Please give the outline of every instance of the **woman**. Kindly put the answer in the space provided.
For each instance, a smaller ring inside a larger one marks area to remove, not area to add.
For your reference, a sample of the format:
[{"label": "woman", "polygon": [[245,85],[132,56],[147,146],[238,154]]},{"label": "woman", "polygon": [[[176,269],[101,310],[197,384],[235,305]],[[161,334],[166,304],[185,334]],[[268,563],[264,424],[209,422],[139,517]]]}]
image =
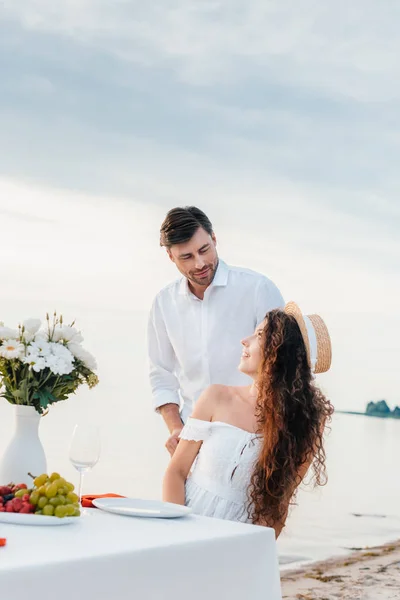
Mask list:
[{"label": "woman", "polygon": [[197,514],[273,527],[277,538],[285,524],[290,502],[312,463],[316,484],[323,484],[325,477],[325,453],[323,443],[323,430],[334,409],[313,381],[313,373],[327,372],[331,363],[331,346],[328,332],[322,319],[316,315],[304,317],[295,303],[290,303],[282,310],[272,310],[251,337],[242,341],[243,351],[239,368],[253,379],[252,385],[245,387],[233,387],[214,385],[204,391],[180,435],[181,440],[172,458],[164,478],[163,497],[165,501],[189,505]]}]

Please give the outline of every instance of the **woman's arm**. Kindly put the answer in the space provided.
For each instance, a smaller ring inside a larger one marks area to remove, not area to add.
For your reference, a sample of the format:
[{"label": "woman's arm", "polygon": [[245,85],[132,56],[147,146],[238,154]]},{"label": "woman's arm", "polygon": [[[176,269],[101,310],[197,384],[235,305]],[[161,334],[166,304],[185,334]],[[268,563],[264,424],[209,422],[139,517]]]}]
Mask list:
[{"label": "woman's arm", "polygon": [[[194,441],[180,440],[178,445],[172,457],[164,477],[163,484],[163,500],[169,502],[185,505],[185,486],[186,480],[195,459],[202,445],[202,441]],[[195,407],[191,416],[196,419],[204,421],[211,421],[219,393],[219,386],[211,386],[205,390],[196,403]]]},{"label": "woman's arm", "polygon": [[180,440],[177,448],[171,460],[164,477],[163,484],[163,492],[162,496],[164,501],[184,505],[185,503],[185,483],[191,467],[200,449],[202,442],[196,442],[192,441]]}]

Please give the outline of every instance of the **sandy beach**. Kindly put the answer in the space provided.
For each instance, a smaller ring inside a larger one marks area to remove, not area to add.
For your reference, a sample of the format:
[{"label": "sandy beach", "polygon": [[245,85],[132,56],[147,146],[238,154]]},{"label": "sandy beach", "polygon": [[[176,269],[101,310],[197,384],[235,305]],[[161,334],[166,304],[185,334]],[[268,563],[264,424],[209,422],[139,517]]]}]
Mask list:
[{"label": "sandy beach", "polygon": [[282,598],[286,600],[394,600],[400,599],[400,539],[399,541],[381,546],[361,549],[356,549],[346,557],[341,557],[318,563],[293,571],[287,571],[282,574]]}]

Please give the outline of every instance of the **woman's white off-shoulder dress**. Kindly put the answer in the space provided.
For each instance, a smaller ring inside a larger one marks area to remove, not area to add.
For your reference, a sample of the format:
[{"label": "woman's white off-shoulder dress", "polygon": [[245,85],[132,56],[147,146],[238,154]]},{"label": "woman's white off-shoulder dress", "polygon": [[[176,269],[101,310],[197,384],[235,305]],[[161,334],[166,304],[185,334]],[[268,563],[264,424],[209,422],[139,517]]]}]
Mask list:
[{"label": "woman's white off-shoulder dress", "polygon": [[212,422],[189,418],[180,435],[181,440],[198,441],[203,442],[191,472],[186,483],[186,505],[192,508],[194,514],[250,523],[249,512],[248,490],[252,472],[260,451],[260,438],[255,434],[226,423],[216,421]]}]

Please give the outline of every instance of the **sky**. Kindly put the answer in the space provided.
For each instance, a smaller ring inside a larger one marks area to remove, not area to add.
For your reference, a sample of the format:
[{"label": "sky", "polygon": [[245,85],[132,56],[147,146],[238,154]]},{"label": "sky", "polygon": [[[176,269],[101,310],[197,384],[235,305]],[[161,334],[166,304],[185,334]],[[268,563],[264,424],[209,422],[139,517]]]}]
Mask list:
[{"label": "sky", "polygon": [[[5,317],[16,317],[15,308],[42,307],[45,299],[61,302],[68,281],[69,306],[96,304],[99,310],[148,310],[152,295],[176,274],[158,247],[158,229],[166,211],[174,205],[196,204],[205,210],[213,221],[222,259],[264,272],[278,285],[287,300],[296,300],[306,312],[319,312],[326,320],[332,335],[334,358],[331,372],[320,379],[337,407],[363,410],[367,401],[386,398],[391,405],[400,404],[398,378],[400,319],[398,312],[400,293],[400,177],[398,168],[400,139],[399,4],[393,0],[331,1],[245,0],[216,1],[166,0],[147,3],[130,0],[3,0],[0,6],[0,217],[5,251],[0,259]],[[25,286],[21,300],[21,276]]]}]

